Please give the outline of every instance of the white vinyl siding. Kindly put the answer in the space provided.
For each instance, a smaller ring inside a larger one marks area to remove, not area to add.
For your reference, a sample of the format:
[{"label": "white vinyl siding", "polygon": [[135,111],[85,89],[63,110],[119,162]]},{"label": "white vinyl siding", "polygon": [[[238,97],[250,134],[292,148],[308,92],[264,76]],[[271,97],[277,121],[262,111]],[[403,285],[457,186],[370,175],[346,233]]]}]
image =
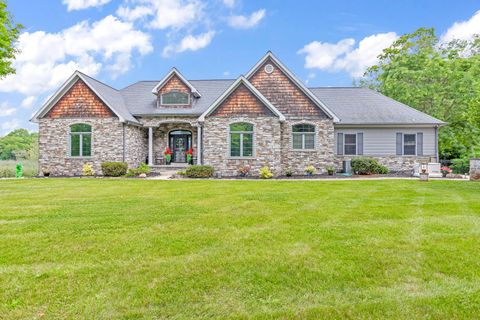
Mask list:
[{"label": "white vinyl siding", "polygon": [[335,138],[337,141],[338,133],[349,134],[354,134],[359,132],[363,132],[363,155],[368,156],[387,156],[396,155],[396,137],[398,132],[405,134],[412,134],[423,133],[423,156],[435,156],[435,128],[336,128],[335,130]]}]

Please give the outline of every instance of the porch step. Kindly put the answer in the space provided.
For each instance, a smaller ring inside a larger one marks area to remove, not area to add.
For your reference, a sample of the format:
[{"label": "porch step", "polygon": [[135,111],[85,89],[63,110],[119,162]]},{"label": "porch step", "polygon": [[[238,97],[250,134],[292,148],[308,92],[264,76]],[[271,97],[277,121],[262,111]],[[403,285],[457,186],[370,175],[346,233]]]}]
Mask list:
[{"label": "porch step", "polygon": [[188,164],[184,163],[173,163],[169,165],[152,165],[150,166],[151,172],[156,173],[160,173],[162,174],[166,172],[174,172],[185,170],[188,166]]}]

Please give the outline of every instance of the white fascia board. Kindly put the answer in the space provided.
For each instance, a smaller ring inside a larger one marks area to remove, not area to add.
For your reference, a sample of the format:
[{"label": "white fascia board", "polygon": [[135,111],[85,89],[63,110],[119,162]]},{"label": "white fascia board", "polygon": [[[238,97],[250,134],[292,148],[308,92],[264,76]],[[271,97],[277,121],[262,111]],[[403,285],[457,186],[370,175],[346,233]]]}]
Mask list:
[{"label": "white fascia board", "polygon": [[152,93],[156,95],[157,95],[159,90],[170,78],[173,74],[174,74],[180,78],[182,82],[184,82],[189,88],[196,97],[201,97],[201,95],[195,87],[186,79],[183,76],[176,68],[172,68],[170,72],[152,89]]},{"label": "white fascia board", "polygon": [[278,116],[280,121],[285,121],[285,116],[276,108],[270,103],[270,101],[259,92],[244,76],[241,76],[216,100],[198,119],[199,122],[205,122],[205,117],[212,113],[215,109],[219,107],[222,102],[231,94],[232,94],[239,85],[243,83],[250,91],[276,115]]},{"label": "white fascia board", "polygon": [[287,76],[290,80],[296,84],[304,94],[305,94],[323,111],[330,117],[332,118],[334,122],[340,122],[339,118],[320,100],[306,87],[303,84],[279,59],[275,57],[275,56],[270,50],[263,58],[258,61],[252,69],[244,76],[248,79],[252,76],[267,59],[272,59],[280,68]]}]

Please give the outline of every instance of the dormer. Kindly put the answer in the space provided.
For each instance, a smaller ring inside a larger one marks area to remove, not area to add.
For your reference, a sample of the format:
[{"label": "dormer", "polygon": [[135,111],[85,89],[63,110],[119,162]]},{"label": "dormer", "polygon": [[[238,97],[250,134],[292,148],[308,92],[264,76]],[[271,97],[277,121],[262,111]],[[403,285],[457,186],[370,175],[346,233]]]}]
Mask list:
[{"label": "dormer", "polygon": [[192,100],[201,97],[201,95],[195,87],[187,80],[183,76],[175,67],[153,88],[152,93],[157,96],[157,108],[190,108],[192,105]]}]

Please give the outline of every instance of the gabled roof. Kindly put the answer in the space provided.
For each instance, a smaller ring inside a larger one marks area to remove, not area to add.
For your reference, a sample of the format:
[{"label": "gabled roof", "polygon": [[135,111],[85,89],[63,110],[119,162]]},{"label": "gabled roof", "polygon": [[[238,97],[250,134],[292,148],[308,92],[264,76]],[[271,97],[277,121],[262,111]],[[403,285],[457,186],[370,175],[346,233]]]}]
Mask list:
[{"label": "gabled roof", "polygon": [[437,119],[368,88],[356,87],[350,87],[344,88],[336,87],[323,87],[321,88],[310,88],[310,90],[332,110],[341,119],[336,125],[413,125],[444,125],[445,123]]},{"label": "gabled roof", "polygon": [[185,83],[184,84],[188,86],[191,91],[197,98],[201,96],[200,92],[187,80],[182,75],[176,68],[172,68],[170,72],[152,89],[152,93],[157,94],[158,94],[159,89],[174,75],[175,75],[182,80],[181,81]]},{"label": "gabled roof", "polygon": [[244,76],[240,76],[214,103],[197,119],[201,122],[205,121],[205,117],[212,113],[218,107],[242,84],[249,90],[268,108],[276,115],[278,116],[280,121],[285,121],[284,115],[273,106],[268,99],[261,94]]},{"label": "gabled roof", "polygon": [[245,76],[249,80],[253,74],[270,58],[290,80],[306,95],[314,102],[314,104],[327,114],[334,122],[338,122],[340,120],[334,112],[333,112],[306,87],[303,84],[280,60],[276,58],[274,54],[270,51],[268,51],[267,54],[256,63]]},{"label": "gabled roof", "polygon": [[119,91],[88,76],[76,70],[66,81],[47,101],[34,115],[31,120],[36,122],[50,110],[78,80],[82,80],[107,106],[119,118],[120,122],[124,122],[132,124],[141,125],[131,114],[125,105],[122,97]]}]

